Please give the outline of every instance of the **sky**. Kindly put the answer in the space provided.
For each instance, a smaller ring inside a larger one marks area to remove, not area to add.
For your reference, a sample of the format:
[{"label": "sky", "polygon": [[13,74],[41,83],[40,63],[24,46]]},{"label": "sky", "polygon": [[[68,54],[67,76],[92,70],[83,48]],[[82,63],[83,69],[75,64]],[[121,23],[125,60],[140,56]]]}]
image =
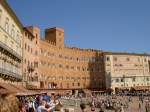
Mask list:
[{"label": "sky", "polygon": [[16,14],[24,26],[38,26],[41,30],[41,36],[44,37],[44,30],[48,27],[54,27],[56,26],[64,29],[65,33],[65,45],[68,46],[84,48],[90,48],[107,51],[122,52],[146,53],[150,53],[150,0],[7,0],[9,4]]}]

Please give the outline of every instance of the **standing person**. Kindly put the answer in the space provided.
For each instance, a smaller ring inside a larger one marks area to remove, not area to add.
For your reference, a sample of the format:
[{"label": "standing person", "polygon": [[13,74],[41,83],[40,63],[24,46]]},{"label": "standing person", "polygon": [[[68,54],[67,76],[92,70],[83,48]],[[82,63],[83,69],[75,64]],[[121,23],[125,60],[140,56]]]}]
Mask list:
[{"label": "standing person", "polygon": [[3,94],[3,96],[0,92],[0,112],[18,112],[22,110],[20,108],[19,110],[19,105],[20,103],[18,99],[14,96],[9,94]]},{"label": "standing person", "polygon": [[31,100],[28,102],[29,112],[34,112],[33,103],[33,101]]},{"label": "standing person", "polygon": [[80,103],[80,107],[82,111],[83,112],[87,112],[86,109],[86,105],[82,103],[81,105]]},{"label": "standing person", "polygon": [[99,112],[104,112],[102,108],[101,107]]},{"label": "standing person", "polygon": [[[44,101],[40,102],[40,106],[38,107],[37,112],[51,112],[52,108],[51,107],[47,108],[45,107],[46,105],[46,101],[42,100]],[[53,112],[53,111],[52,110],[52,112]]]},{"label": "standing person", "polygon": [[124,112],[124,109],[122,103],[121,106],[121,112]]},{"label": "standing person", "polygon": [[141,103],[139,101],[139,112],[141,111]]},{"label": "standing person", "polygon": [[91,108],[91,111],[95,111],[95,107],[93,105]]},{"label": "standing person", "polygon": [[145,112],[148,112],[147,103],[145,106]]}]

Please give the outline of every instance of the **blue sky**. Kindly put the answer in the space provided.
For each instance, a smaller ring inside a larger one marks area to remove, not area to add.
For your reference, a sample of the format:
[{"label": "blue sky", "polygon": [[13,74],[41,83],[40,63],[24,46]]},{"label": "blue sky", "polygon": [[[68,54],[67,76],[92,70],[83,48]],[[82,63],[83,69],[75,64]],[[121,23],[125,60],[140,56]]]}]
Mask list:
[{"label": "blue sky", "polygon": [[134,52],[139,53],[150,53],[150,0],[8,0],[8,2],[17,15],[24,26],[34,25],[40,27],[42,35],[43,36],[45,28],[57,26],[65,29],[65,44],[68,46],[72,46],[84,48],[91,48],[108,51]]}]

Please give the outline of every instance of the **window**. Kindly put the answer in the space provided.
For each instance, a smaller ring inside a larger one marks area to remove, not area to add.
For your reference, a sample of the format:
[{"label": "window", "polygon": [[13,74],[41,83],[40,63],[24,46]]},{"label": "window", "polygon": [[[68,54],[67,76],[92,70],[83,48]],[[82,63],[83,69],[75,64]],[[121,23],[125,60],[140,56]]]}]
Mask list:
[{"label": "window", "polygon": [[130,58],[126,58],[126,61],[130,61]]},{"label": "window", "polygon": [[110,61],[110,58],[108,57],[106,57],[106,61]]},{"label": "window", "polygon": [[69,83],[67,83],[67,88],[69,88]]},{"label": "window", "polygon": [[138,62],[140,62],[140,58],[138,58]]},{"label": "window", "polygon": [[77,70],[80,70],[80,67],[78,65]]},{"label": "window", "polygon": [[33,63],[31,61],[30,65],[31,63],[31,67],[33,67]]},{"label": "window", "polygon": [[37,68],[38,68],[38,62],[34,62],[34,67]]},{"label": "window", "polygon": [[121,67],[124,65],[120,64]]},{"label": "window", "polygon": [[30,66],[30,62],[28,60],[28,66]]},{"label": "window", "polygon": [[149,81],[149,78],[147,76],[146,80]]},{"label": "window", "polygon": [[132,81],[135,82],[135,77],[134,78],[133,76]]},{"label": "window", "polygon": [[74,66],[71,66],[71,69],[74,70]]},{"label": "window", "polygon": [[66,80],[69,80],[70,78],[71,77],[66,77]]},{"label": "window", "polygon": [[62,68],[62,66],[63,65],[59,64],[59,68]]},{"label": "window", "polygon": [[72,83],[72,86],[74,86],[74,83]]},{"label": "window", "polygon": [[70,66],[66,65],[66,69],[69,69],[69,67]]},{"label": "window", "polygon": [[61,36],[61,33],[59,33],[59,36]]},{"label": "window", "polygon": [[78,86],[80,86],[80,83],[78,83]]},{"label": "window", "polygon": [[38,52],[36,50],[35,53],[36,57],[38,54]]},{"label": "window", "polygon": [[9,23],[8,25],[9,20],[10,19],[6,18],[5,27],[5,31],[9,33]]},{"label": "window", "polygon": [[117,61],[117,57],[114,57],[113,60],[116,61]]},{"label": "window", "polygon": [[121,78],[121,82],[124,82],[124,78]]},{"label": "window", "polygon": [[28,46],[28,53],[30,50],[30,46]]},{"label": "window", "polygon": [[[19,35],[19,31],[17,31],[16,38],[18,38],[19,39],[20,38]],[[18,42],[19,44],[19,41]],[[17,39],[16,39],[16,40],[17,40]]]},{"label": "window", "polygon": [[14,25],[12,25],[11,35],[14,39],[15,38],[15,34]]},{"label": "window", "polygon": [[36,43],[37,45],[37,41],[36,39]]},{"label": "window", "polygon": [[26,59],[24,59],[24,63],[26,64]]},{"label": "window", "polygon": [[62,56],[63,55],[59,54],[59,58],[62,58]]},{"label": "window", "polygon": [[86,69],[82,68],[83,71],[86,71],[84,70]]},{"label": "window", "polygon": [[119,79],[116,79],[116,82],[119,82]]}]

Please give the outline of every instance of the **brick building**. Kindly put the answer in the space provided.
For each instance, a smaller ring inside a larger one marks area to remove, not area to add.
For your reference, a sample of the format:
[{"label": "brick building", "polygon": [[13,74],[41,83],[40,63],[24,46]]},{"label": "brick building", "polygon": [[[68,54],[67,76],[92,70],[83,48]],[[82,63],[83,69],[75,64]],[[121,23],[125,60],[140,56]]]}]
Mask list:
[{"label": "brick building", "polygon": [[54,27],[55,28],[50,28],[45,30],[45,38],[39,41],[39,73],[41,76],[40,86],[41,88],[54,89],[54,88],[61,89],[78,89],[89,88],[98,89],[103,88],[105,84],[104,77],[104,73],[103,54],[101,51],[95,50],[85,49],[73,48],[65,47],[64,42],[64,30],[60,28]]},{"label": "brick building", "polygon": [[[38,58],[39,44],[40,35],[39,30],[37,27],[35,27],[29,26],[31,27],[25,27],[24,30],[23,38],[24,36],[23,43],[23,78],[24,84],[26,84],[28,86],[33,85],[31,86],[35,86],[39,85],[38,78],[39,78],[38,67],[38,60],[39,62]],[[39,89],[39,86],[38,87]]]}]

